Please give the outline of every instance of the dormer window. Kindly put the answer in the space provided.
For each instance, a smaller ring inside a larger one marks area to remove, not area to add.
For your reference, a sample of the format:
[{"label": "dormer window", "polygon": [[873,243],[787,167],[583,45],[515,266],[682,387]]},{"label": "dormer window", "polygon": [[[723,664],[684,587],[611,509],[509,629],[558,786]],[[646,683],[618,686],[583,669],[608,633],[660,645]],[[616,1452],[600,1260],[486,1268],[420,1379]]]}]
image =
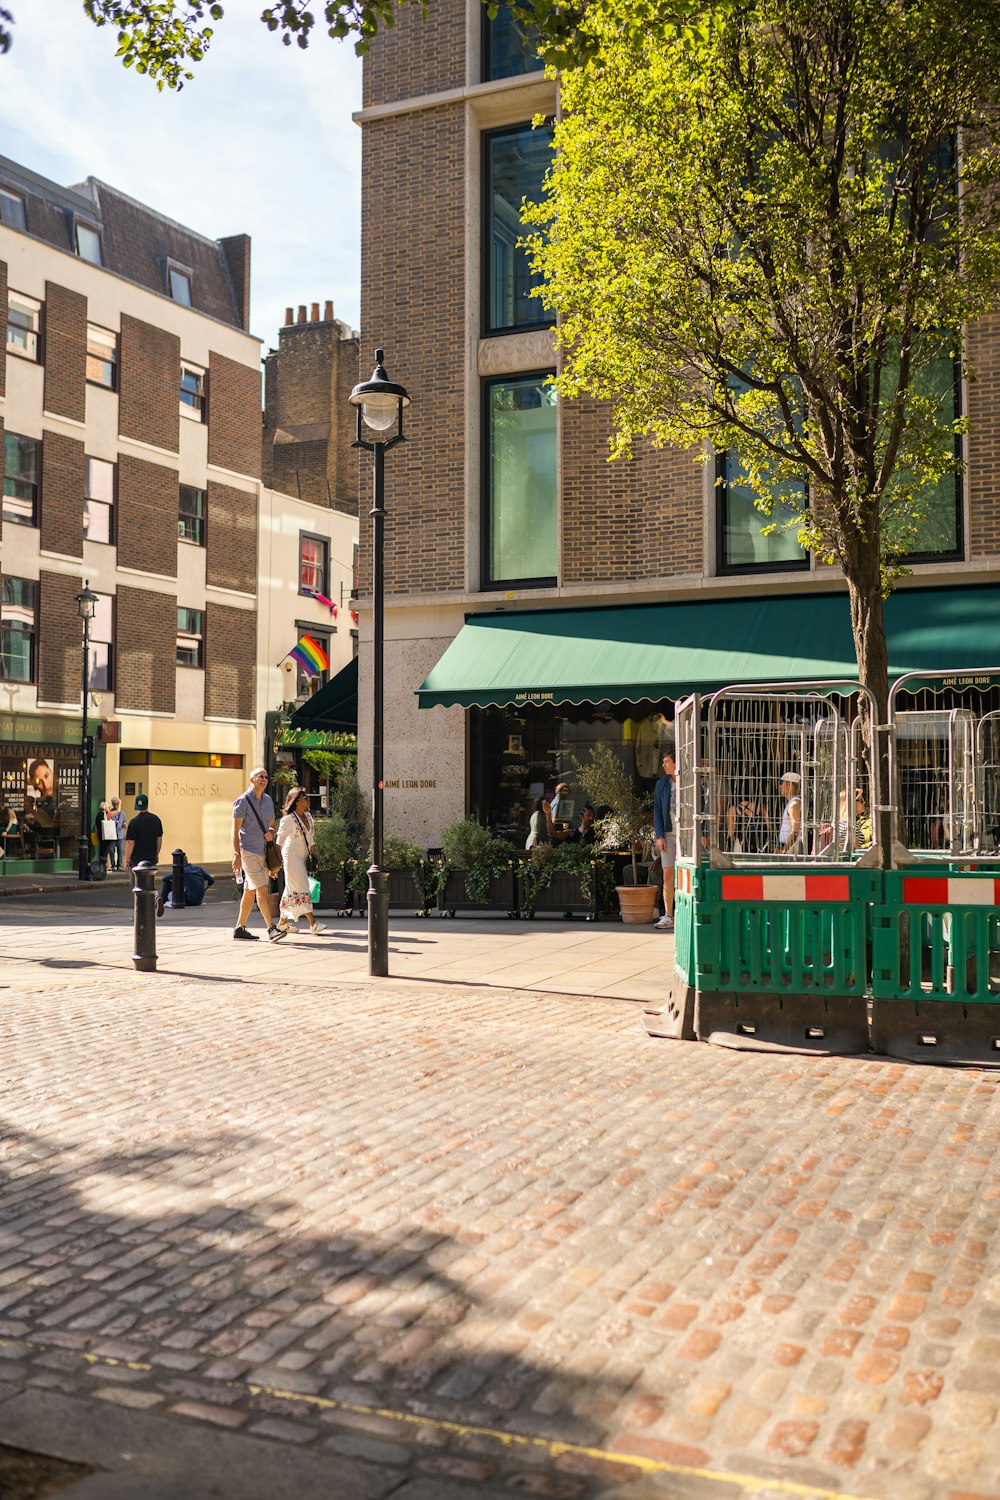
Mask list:
[{"label": "dormer window", "polygon": [[5,188],[0,188],[0,223],[8,227],[19,230],[25,230],[26,225],[24,201],[22,197]]},{"label": "dormer window", "polygon": [[167,289],[170,296],[175,302],[188,307],[192,306],[191,283],[191,271],[168,261],[166,267]]},{"label": "dormer window", "polygon": [[102,254],[101,237],[99,230],[85,223],[77,222],[75,226],[75,249],[79,257],[96,266],[103,266]]}]

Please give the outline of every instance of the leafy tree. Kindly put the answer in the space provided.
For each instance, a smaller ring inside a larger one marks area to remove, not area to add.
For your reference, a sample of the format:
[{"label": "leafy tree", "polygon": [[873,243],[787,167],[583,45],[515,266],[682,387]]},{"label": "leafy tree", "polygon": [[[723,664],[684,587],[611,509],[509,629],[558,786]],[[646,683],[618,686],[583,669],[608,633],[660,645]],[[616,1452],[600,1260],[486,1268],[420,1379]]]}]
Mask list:
[{"label": "leafy tree", "polygon": [[847,583],[860,681],[873,691],[883,724],[888,692],[883,604],[941,478],[958,467],[955,423],[929,378],[946,354],[968,370],[959,332],[991,307],[1000,286],[1000,109],[1000,3],[970,0],[959,11],[939,0],[745,0],[701,8],[688,28],[666,26],[642,41],[621,33],[615,0],[595,0],[587,15],[602,36],[599,55],[565,77],[547,200],[528,213],[535,264],[547,279],[540,295],[560,319],[561,394],[589,393],[612,402],[615,456],[629,452],[636,439],[735,453],[772,526],[789,524],[821,561],[840,565]]}]

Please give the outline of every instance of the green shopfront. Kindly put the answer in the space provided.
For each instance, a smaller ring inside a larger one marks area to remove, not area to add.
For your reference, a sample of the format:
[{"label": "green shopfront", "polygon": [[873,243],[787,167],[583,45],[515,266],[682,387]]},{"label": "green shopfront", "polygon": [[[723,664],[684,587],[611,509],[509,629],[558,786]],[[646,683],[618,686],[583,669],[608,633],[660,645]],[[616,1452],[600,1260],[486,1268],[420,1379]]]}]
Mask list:
[{"label": "green shopfront", "polygon": [[[43,714],[0,715],[0,815],[3,856],[0,871],[5,875],[50,871],[69,871],[77,869],[80,828],[80,781],[81,757],[80,722]],[[92,763],[91,786],[103,786],[104,754],[99,723],[93,725],[97,753]],[[87,827],[92,826],[94,809],[92,804]]]}]

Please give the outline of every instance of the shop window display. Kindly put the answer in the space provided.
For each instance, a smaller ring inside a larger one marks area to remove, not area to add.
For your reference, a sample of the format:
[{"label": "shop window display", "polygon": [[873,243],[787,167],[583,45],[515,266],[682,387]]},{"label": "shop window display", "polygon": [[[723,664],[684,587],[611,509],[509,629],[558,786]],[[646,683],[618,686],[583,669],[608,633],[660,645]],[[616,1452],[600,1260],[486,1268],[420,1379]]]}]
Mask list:
[{"label": "shop window display", "polygon": [[5,857],[30,859],[74,858],[77,851],[80,814],[80,767],[78,747],[48,744],[19,746],[16,752],[0,755],[0,805],[7,810],[3,820],[6,826],[3,840]]}]

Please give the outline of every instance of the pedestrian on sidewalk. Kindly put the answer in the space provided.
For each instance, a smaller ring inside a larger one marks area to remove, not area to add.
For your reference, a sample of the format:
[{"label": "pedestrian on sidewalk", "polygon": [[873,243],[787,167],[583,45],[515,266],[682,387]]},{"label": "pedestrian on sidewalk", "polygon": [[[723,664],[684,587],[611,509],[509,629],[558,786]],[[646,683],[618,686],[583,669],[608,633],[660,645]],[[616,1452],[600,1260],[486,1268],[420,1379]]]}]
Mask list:
[{"label": "pedestrian on sidewalk", "polygon": [[676,763],[674,745],[669,743],[665,746],[661,759],[663,774],[654,787],[653,815],[654,833],[661,864],[663,889],[663,915],[655,925],[659,931],[673,931],[674,888],[677,844],[676,833]]},{"label": "pedestrian on sidewalk", "polygon": [[238,940],[259,940],[246,926],[255,899],[265,922],[270,940],[277,941],[287,936],[287,931],[279,928],[273,919],[269,885],[270,874],[266,859],[267,846],[275,841],[275,810],[273,802],[267,791],[268,775],[263,766],[252,770],[249,787],[233,804],[232,839],[234,854],[232,864],[234,876],[243,886],[234,938]]},{"label": "pedestrian on sidewalk", "polygon": [[159,817],[149,811],[149,800],[147,795],[139,793],[134,802],[135,814],[127,826],[125,844],[125,859],[127,867],[131,869],[144,862],[154,865],[158,863],[164,828]]},{"label": "pedestrian on sidewalk", "polygon": [[325,930],[315,919],[309,887],[308,860],[314,844],[314,824],[308,809],[308,795],[301,786],[295,786],[289,791],[283,806],[283,815],[277,831],[277,841],[282,855],[284,874],[284,889],[280,903],[279,931],[297,930],[299,918],[305,916],[313,936]]},{"label": "pedestrian on sidewalk", "polygon": [[113,868],[120,872],[125,867],[125,859],[124,854],[125,848],[127,819],[121,807],[120,799],[116,797],[111,800],[110,807],[110,816],[116,827],[116,833],[115,848],[113,856]]}]

